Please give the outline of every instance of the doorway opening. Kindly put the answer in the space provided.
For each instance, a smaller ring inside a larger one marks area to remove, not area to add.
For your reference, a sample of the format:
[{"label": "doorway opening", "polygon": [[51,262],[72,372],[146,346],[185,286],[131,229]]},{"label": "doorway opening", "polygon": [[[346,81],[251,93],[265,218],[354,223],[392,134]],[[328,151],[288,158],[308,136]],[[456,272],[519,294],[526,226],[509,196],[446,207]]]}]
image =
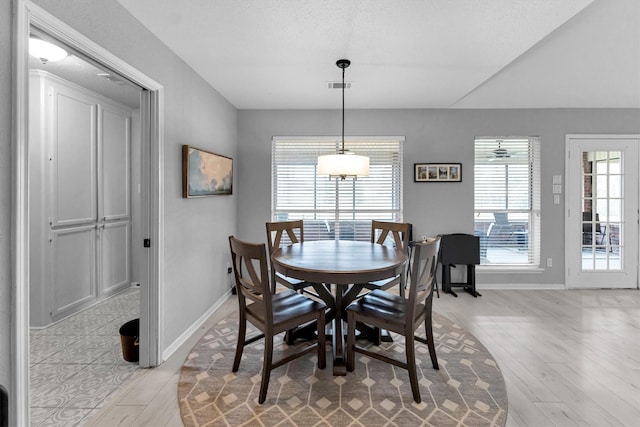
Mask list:
[{"label": "doorway opening", "polygon": [[[30,278],[29,282],[30,342],[30,415],[32,425],[65,420],[84,420],[137,372],[139,365],[123,360],[119,328],[126,322],[140,317],[140,259],[143,255],[140,212],[141,176],[140,100],[142,89],[112,71],[93,64],[68,47],[32,26],[30,30],[29,81],[29,211]],[[63,50],[58,58],[42,58],[49,53],[31,49],[35,47]],[[93,391],[87,393],[90,383]]]},{"label": "doorway opening", "polygon": [[30,162],[29,139],[29,70],[28,47],[30,34],[53,40],[68,48],[75,55],[124,83],[139,87],[141,91],[138,98],[140,147],[139,156],[140,183],[134,190],[139,191],[139,234],[154,243],[149,247],[142,248],[142,239],[131,243],[139,259],[140,358],[139,363],[141,367],[157,366],[161,361],[160,319],[159,302],[161,298],[162,280],[159,267],[159,256],[161,252],[161,192],[162,184],[160,172],[163,139],[162,126],[162,86],[32,3],[19,1],[15,16],[14,35],[14,115],[12,167],[13,171],[12,234],[12,278],[16,288],[13,294],[12,329],[12,341],[14,348],[11,362],[12,388],[10,425],[29,425],[29,365],[30,287],[33,282],[30,277],[30,243],[28,239],[30,228],[29,214],[30,208],[29,168]]},{"label": "doorway opening", "polygon": [[566,283],[568,288],[638,288],[639,245],[638,241],[639,199],[640,178],[638,170],[640,135],[567,135],[566,143],[567,147],[566,236],[565,242],[567,269]]}]

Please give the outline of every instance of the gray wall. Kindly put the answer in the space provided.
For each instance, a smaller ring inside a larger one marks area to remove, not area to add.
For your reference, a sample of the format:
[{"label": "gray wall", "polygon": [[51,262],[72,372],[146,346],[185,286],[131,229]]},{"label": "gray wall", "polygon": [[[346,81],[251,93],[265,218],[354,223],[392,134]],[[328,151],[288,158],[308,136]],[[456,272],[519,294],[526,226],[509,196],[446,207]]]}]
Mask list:
[{"label": "gray wall", "polygon": [[0,58],[4,58],[0,62],[0,384],[10,391],[11,325],[10,319],[11,309],[11,244],[10,238],[11,232],[11,211],[10,207],[11,197],[11,61],[6,59],[11,58],[11,31],[12,27],[11,16],[11,2],[4,1],[0,3]]},{"label": "gray wall", "polygon": [[[345,121],[345,135],[382,135],[405,136],[404,157],[404,219],[414,224],[414,236],[459,232],[473,233],[473,155],[474,136],[540,136],[542,147],[542,212],[541,259],[554,258],[553,267],[538,275],[480,275],[477,283],[504,284],[516,283],[535,284],[564,284],[564,225],[563,204],[554,206],[551,190],[551,175],[564,175],[565,135],[571,133],[640,133],[640,109],[537,109],[533,110],[347,110]],[[238,228],[241,238],[256,240],[258,235],[264,241],[264,222],[270,218],[270,183],[271,139],[273,135],[286,136],[335,135],[340,133],[340,112],[328,110],[289,111],[281,110],[241,110],[239,114],[237,179],[242,191],[238,200]],[[421,162],[462,162],[462,183],[443,183],[433,184],[413,182],[413,163]]]},{"label": "gray wall", "polygon": [[[181,196],[181,144],[188,144],[235,158],[237,135],[237,110],[135,19],[116,0],[35,0],[37,4],[84,35],[164,86],[165,104],[164,122],[165,139],[163,175],[165,188],[164,195],[165,253],[160,262],[165,274],[164,300],[161,308],[164,318],[162,342],[168,347],[228,291],[226,268],[229,256],[227,236],[234,233],[236,228],[236,195],[184,200]],[[11,286],[9,281],[10,155],[9,123],[11,111],[9,100],[10,82],[9,61],[0,61],[0,97],[3,101],[0,105],[0,174],[0,263],[0,326],[2,330],[0,378],[3,384],[8,384],[9,354],[9,293]],[[0,53],[6,58],[10,56],[10,2],[0,2]]]}]

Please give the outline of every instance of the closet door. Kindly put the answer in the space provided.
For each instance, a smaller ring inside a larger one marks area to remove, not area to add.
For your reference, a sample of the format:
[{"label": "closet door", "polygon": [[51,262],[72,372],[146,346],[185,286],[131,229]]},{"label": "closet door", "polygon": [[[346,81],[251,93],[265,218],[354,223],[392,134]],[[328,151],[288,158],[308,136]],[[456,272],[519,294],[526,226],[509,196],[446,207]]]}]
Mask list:
[{"label": "closet door", "polygon": [[96,289],[96,278],[95,243],[97,227],[96,129],[97,107],[95,100],[81,92],[56,83],[47,85],[47,94],[50,101],[49,142],[50,190],[48,195],[50,208],[49,225],[49,244],[48,269],[50,276],[51,302],[50,313],[53,322],[85,304],[95,297]]},{"label": "closet door", "polygon": [[99,218],[98,239],[99,275],[101,279],[99,283],[99,295],[107,294],[130,283],[130,183],[130,112],[107,104],[101,104],[98,109],[99,118],[98,133],[99,158],[98,213]]},{"label": "closet door", "polygon": [[41,152],[48,167],[42,188],[34,188],[34,193],[40,191],[45,195],[46,215],[39,215],[39,220],[46,220],[47,238],[43,245],[45,255],[42,293],[47,295],[39,317],[48,322],[55,321],[89,305],[101,297],[130,285],[130,110],[85,89],[53,76],[47,76],[41,80],[46,92],[42,122],[36,131],[42,131],[46,149]]}]

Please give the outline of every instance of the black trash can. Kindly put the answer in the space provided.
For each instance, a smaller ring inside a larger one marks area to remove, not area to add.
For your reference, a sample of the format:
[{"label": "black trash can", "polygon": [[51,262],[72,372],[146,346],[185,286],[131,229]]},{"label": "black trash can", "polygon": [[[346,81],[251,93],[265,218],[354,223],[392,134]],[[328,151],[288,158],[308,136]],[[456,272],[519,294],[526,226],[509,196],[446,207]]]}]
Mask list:
[{"label": "black trash can", "polygon": [[122,351],[124,360],[130,362],[139,362],[139,319],[135,319],[125,323],[125,324],[120,327],[119,331],[121,338]]},{"label": "black trash can", "polygon": [[6,389],[0,384],[0,427],[7,427],[8,425],[9,414],[8,413],[8,393]]}]

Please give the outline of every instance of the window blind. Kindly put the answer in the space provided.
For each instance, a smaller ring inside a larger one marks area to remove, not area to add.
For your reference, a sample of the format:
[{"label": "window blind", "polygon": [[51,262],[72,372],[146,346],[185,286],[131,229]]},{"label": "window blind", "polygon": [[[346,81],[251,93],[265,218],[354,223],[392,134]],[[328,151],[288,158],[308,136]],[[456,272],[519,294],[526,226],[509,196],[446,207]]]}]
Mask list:
[{"label": "window blind", "polygon": [[540,257],[539,227],[540,221],[540,172],[539,137],[520,137],[518,138],[475,138],[475,145],[474,189],[475,229],[481,240],[481,264],[489,265],[540,266]]},{"label": "window blind", "polygon": [[337,138],[308,138],[274,137],[272,141],[272,185],[271,204],[272,220],[277,221],[299,219],[304,219],[305,240],[338,239],[370,240],[371,219],[402,221],[402,138],[369,138],[345,140],[345,150],[370,157],[369,176],[355,179],[338,180],[317,174],[317,156],[337,153],[342,143]]}]

